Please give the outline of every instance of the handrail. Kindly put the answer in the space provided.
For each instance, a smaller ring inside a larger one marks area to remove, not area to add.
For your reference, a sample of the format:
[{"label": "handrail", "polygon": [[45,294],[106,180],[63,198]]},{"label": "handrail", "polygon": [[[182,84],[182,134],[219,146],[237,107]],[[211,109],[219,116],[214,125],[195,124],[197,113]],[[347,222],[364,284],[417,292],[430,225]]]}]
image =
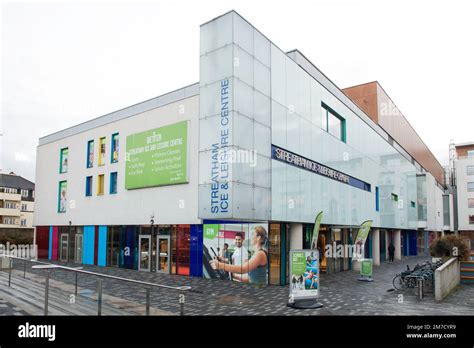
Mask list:
[{"label": "handrail", "polygon": [[3,255],[6,257],[26,261],[30,262],[34,262],[49,265],[53,265],[57,268],[75,272],[100,277],[118,280],[121,281],[133,283],[143,285],[168,289],[180,291],[188,291],[192,289],[191,286],[181,286],[175,287],[166,285],[147,282],[126,278],[100,273],[88,271],[83,270],[59,265],[40,261],[23,258],[9,255]]}]

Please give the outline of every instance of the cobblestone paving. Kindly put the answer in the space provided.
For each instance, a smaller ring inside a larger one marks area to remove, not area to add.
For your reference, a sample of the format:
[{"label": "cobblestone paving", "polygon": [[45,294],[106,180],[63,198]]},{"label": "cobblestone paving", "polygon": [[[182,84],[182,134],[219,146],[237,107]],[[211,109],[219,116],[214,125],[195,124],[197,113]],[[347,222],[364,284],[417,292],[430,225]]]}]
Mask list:
[{"label": "cobblestone paving", "polygon": [[28,313],[24,311],[20,308],[13,305],[7,301],[1,298],[0,299],[0,315],[5,316],[14,316],[12,315],[19,316],[28,315]]},{"label": "cobblestone paving", "polygon": [[[408,265],[412,268],[416,263],[420,263],[430,258],[426,257],[408,257],[393,263],[384,263],[378,267],[374,267],[374,282],[370,283],[357,281],[358,272],[350,271],[331,274],[321,274],[320,302],[325,306],[320,309],[298,310],[287,307],[288,287],[274,286],[259,287],[235,282],[153,273],[140,272],[132,270],[91,266],[83,266],[86,270],[166,285],[177,286],[188,285],[193,288],[193,292],[186,292],[185,315],[474,315],[474,285],[460,285],[443,303],[436,303],[433,294],[428,294],[421,300],[416,297],[414,290],[398,291],[390,291],[393,277]],[[145,300],[145,290],[139,285],[129,284],[114,280],[104,280],[103,291],[107,294],[144,304]],[[163,310],[178,314],[180,310],[177,291],[165,289],[152,289],[151,294],[151,305]],[[88,290],[81,291],[95,292],[97,287],[97,278],[79,274],[79,286]],[[62,270],[54,270],[52,274],[53,279],[73,284],[75,280],[74,273]],[[41,274],[44,270],[32,270],[28,267],[27,271]],[[23,270],[23,266],[17,262],[18,270]]]}]

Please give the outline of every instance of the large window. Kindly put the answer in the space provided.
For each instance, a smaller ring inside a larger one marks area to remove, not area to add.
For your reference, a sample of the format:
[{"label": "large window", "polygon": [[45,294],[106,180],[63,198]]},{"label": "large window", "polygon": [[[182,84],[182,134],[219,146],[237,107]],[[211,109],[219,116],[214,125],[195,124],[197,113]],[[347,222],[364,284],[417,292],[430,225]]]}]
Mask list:
[{"label": "large window", "polygon": [[469,150],[467,151],[467,155],[469,158],[473,158],[474,156],[474,150]]},{"label": "large window", "polygon": [[105,164],[106,143],[106,138],[104,137],[103,137],[99,139],[99,156],[98,165],[100,166]]},{"label": "large window", "polygon": [[468,208],[474,208],[474,198],[468,198]]},{"label": "large window", "polygon": [[110,173],[110,194],[116,194],[117,192],[117,172],[114,172]]},{"label": "large window", "polygon": [[323,103],[321,108],[322,112],[322,129],[336,137],[342,141],[346,143],[346,122],[344,118],[339,115],[333,110]]},{"label": "large window", "polygon": [[67,173],[68,169],[68,148],[62,148],[60,152],[60,173]]},{"label": "large window", "polygon": [[118,162],[119,154],[119,135],[120,134],[116,133],[112,135],[111,148],[111,163],[115,163]]},{"label": "large window", "polygon": [[92,189],[93,181],[92,176],[88,176],[87,178],[86,176],[86,186],[85,195],[88,196],[92,196]]},{"label": "large window", "polygon": [[104,193],[104,176],[103,174],[98,176],[97,191],[97,195],[103,195]]},{"label": "large window", "polygon": [[469,215],[469,224],[474,224],[474,215]]},{"label": "large window", "polygon": [[67,204],[67,181],[61,181],[60,183],[59,181],[58,200],[58,211],[59,213],[63,213],[66,212]]},{"label": "large window", "polygon": [[24,189],[21,189],[21,196],[27,198],[28,196],[28,190]]},{"label": "large window", "polygon": [[87,168],[91,168],[93,167],[94,159],[94,140],[89,140],[87,146]]},{"label": "large window", "polygon": [[468,166],[466,167],[467,171],[467,175],[474,175],[474,166]]},{"label": "large window", "polygon": [[467,184],[467,188],[468,192],[474,192],[474,182],[468,182]]}]

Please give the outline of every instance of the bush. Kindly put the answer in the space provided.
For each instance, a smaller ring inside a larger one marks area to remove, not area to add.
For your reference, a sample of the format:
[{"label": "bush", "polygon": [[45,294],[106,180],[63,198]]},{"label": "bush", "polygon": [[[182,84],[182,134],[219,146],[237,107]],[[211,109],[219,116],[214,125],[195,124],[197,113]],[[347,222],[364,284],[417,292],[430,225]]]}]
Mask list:
[{"label": "bush", "polygon": [[465,239],[461,237],[454,235],[448,235],[434,241],[430,246],[430,252],[431,256],[444,258],[442,260],[452,257],[457,257],[461,260],[467,260],[469,257],[470,251],[467,244]]}]

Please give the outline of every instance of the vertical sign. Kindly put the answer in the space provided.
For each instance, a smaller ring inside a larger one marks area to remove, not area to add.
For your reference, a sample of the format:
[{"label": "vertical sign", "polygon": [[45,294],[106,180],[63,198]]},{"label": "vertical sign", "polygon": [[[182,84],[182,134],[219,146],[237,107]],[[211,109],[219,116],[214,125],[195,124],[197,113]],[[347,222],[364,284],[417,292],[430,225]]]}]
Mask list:
[{"label": "vertical sign", "polygon": [[294,300],[305,299],[316,299],[319,295],[319,254],[318,250],[311,249],[307,250],[290,250],[290,273],[289,277],[290,295],[290,299]]}]

